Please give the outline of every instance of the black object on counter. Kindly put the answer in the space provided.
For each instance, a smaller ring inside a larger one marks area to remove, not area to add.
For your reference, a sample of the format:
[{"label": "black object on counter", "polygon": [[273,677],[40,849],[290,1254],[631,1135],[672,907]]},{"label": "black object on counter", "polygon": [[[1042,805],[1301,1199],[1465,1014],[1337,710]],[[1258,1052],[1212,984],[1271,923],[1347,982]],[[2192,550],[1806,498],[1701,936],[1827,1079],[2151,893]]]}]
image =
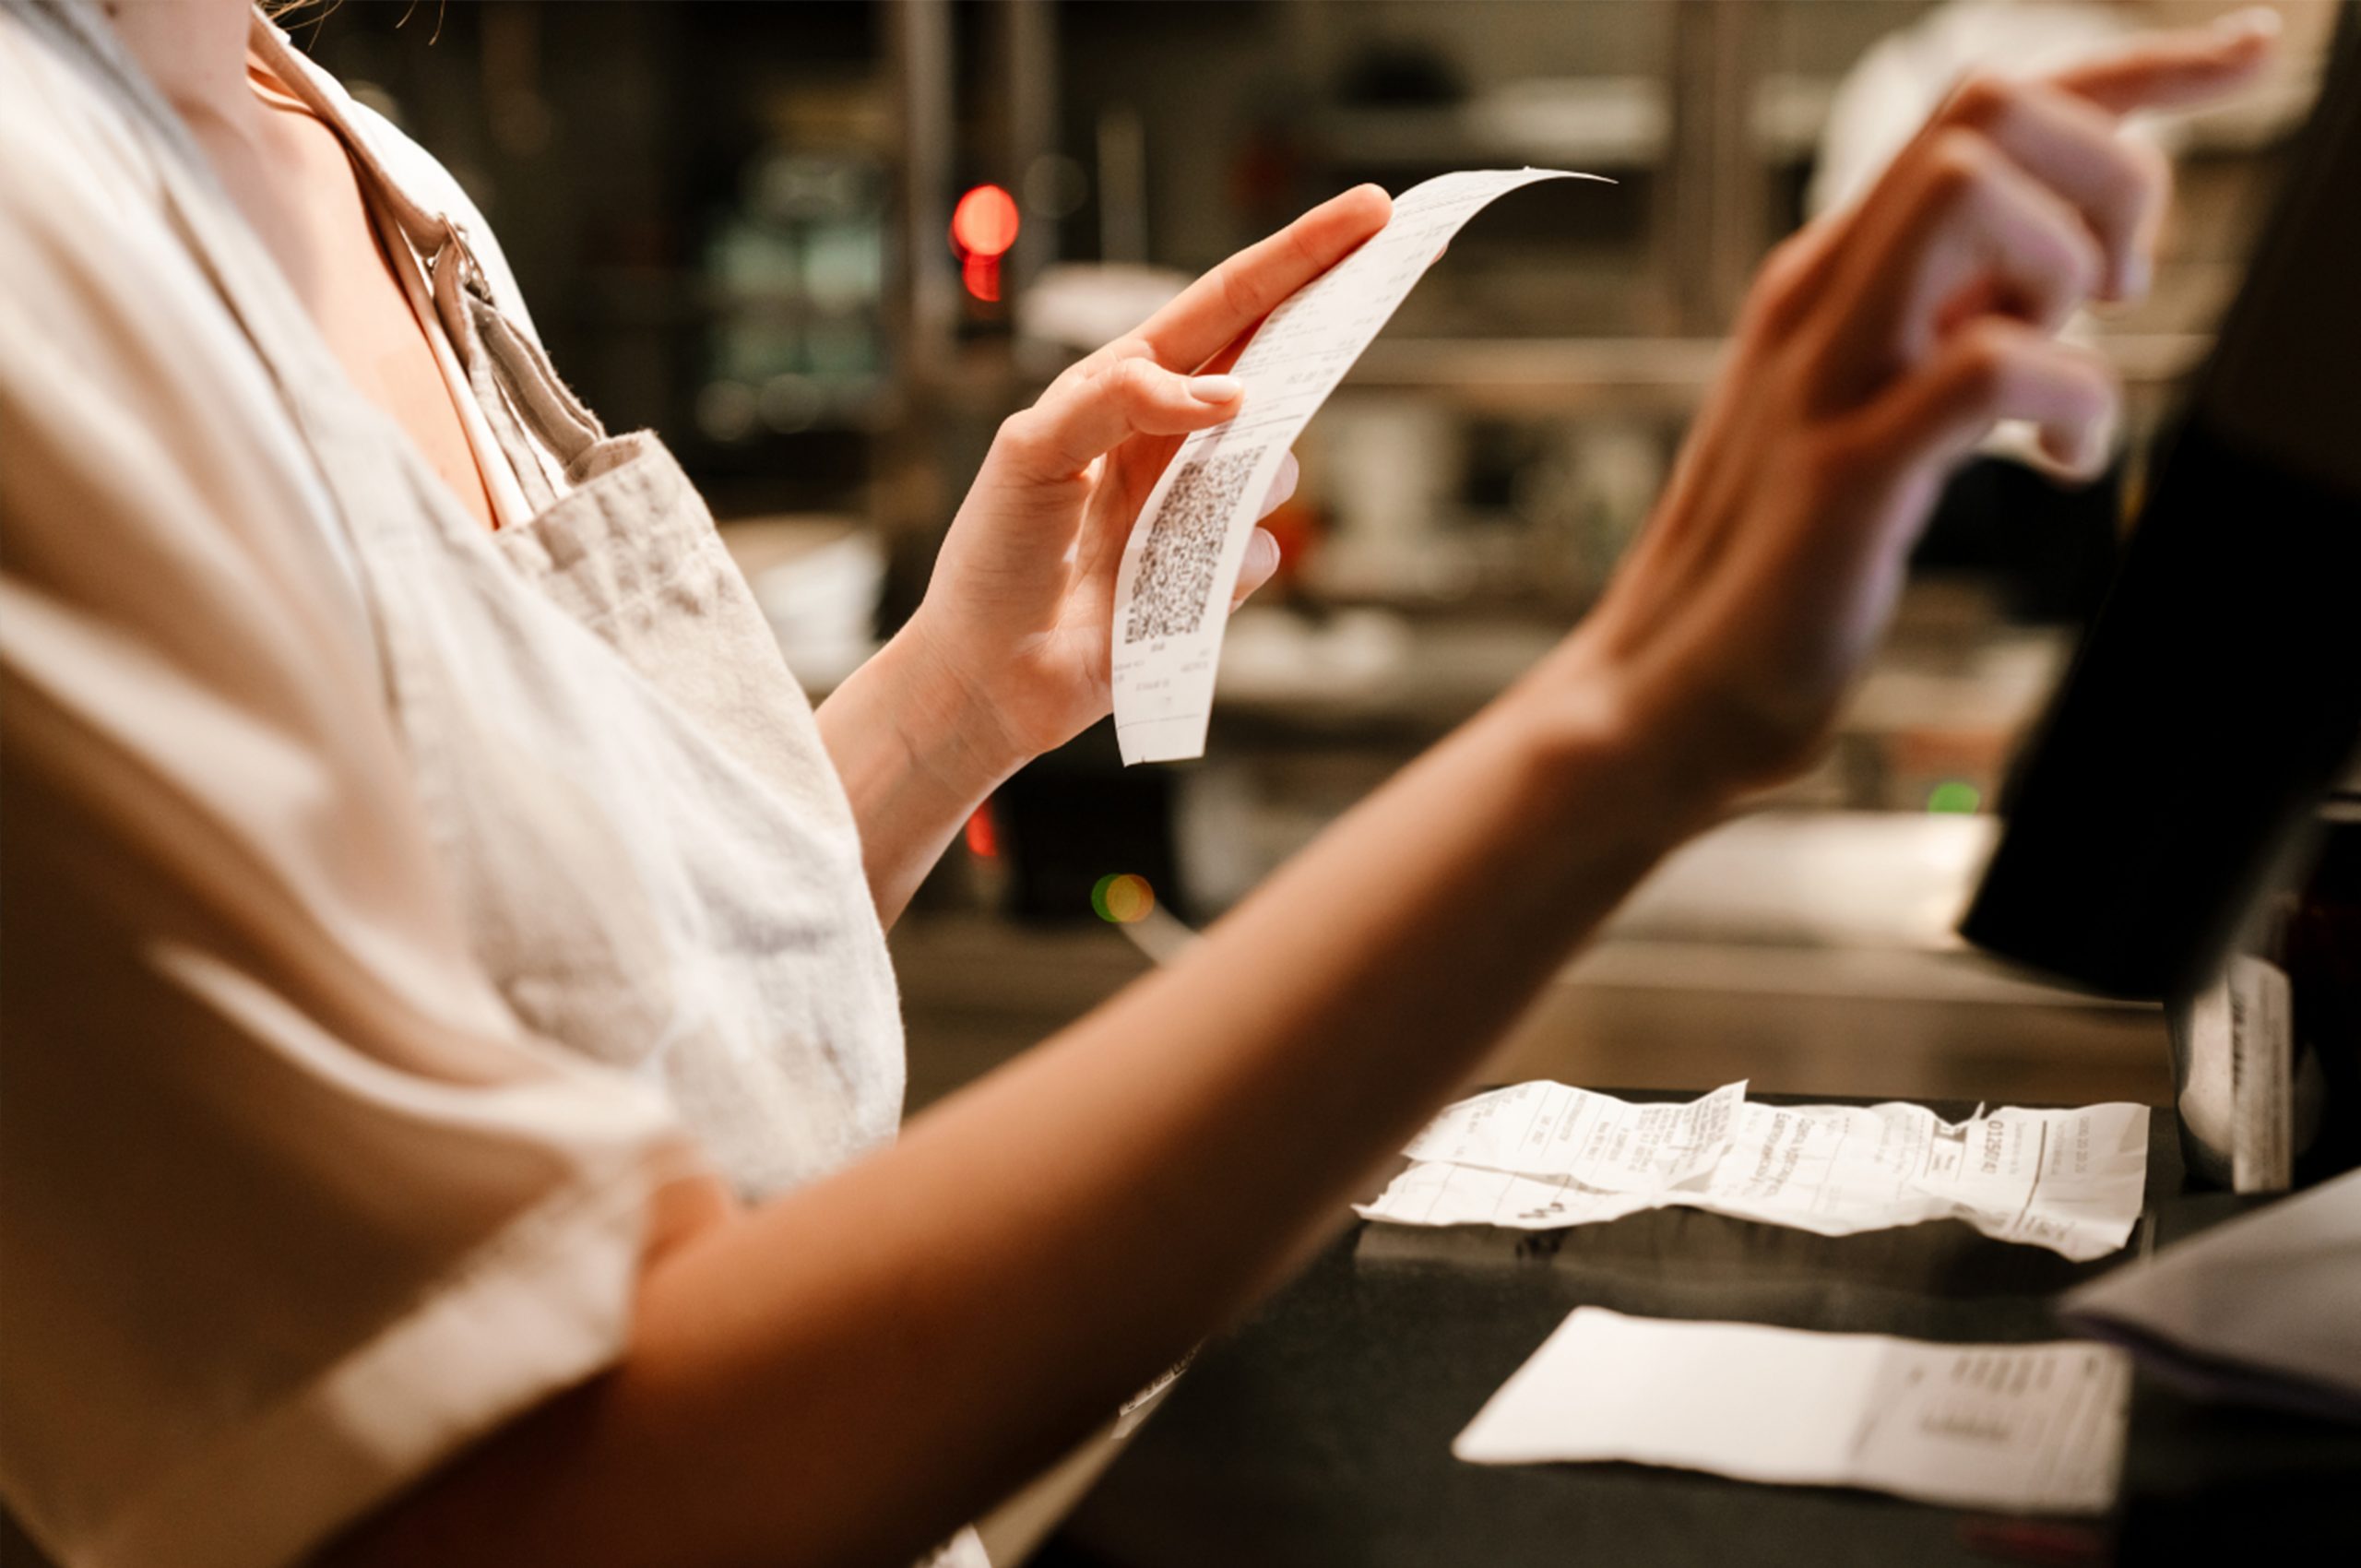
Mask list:
[{"label": "black object on counter", "polygon": [[1979,945],[2111,993],[2155,999],[2191,992],[2212,977],[2253,898],[2265,888],[2361,732],[2361,33],[2350,17],[2288,183],[2242,291],[2161,461],[2151,496],[2114,587],[2004,806],[2010,825],[1962,931]]},{"label": "black object on counter", "polygon": [[2299,1127],[2309,1111],[2310,1134],[2294,1149],[2294,1183],[2305,1187],[2361,1166],[2361,794],[2340,791],[2322,813],[2320,847],[2310,875],[2294,897],[2283,930],[2281,961],[2289,976],[2293,1004],[2290,1075]]}]

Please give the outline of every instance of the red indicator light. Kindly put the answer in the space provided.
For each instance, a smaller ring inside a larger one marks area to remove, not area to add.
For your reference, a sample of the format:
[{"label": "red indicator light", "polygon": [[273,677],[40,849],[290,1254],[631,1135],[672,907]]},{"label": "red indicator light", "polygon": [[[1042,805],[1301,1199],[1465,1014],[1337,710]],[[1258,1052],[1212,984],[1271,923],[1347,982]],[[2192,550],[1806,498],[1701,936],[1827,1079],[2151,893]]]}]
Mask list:
[{"label": "red indicator light", "polygon": [[1020,217],[1015,200],[1004,188],[988,183],[967,191],[955,207],[949,232],[955,253],[960,257],[962,283],[969,294],[981,302],[998,302],[1001,298],[1001,258],[1014,244],[1020,228]]},{"label": "red indicator light", "polygon": [[1004,188],[988,183],[968,190],[956,204],[951,224],[951,239],[963,259],[972,257],[996,258],[1005,254],[1014,243],[1021,224],[1016,201]]}]

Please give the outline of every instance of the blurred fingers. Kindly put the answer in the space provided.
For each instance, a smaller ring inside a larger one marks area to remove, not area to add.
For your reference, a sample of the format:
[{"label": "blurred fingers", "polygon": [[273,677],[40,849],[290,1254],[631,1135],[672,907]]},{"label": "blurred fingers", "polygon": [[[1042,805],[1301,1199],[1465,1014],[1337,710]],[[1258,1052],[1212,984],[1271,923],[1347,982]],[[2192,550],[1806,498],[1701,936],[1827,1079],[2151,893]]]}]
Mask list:
[{"label": "blurred fingers", "polygon": [[1270,516],[1291,498],[1297,490],[1299,478],[1299,462],[1291,451],[1286,454],[1257,511],[1258,521]]},{"label": "blurred fingers", "polygon": [[[1253,531],[1243,554],[1230,602],[1233,612],[1274,576],[1282,559],[1275,535],[1259,526]],[[1268,517],[1291,498],[1297,488],[1300,467],[1292,451],[1286,455],[1257,512],[1258,520]]]},{"label": "blurred fingers", "polygon": [[1841,395],[1880,385],[1889,374],[1917,364],[1952,322],[1945,317],[1964,299],[1979,308],[1988,305],[2052,330],[2091,294],[2104,265],[2100,247],[2072,207],[1976,133],[1954,126],[1927,140],[1904,178],[1910,186],[1847,263],[1850,278],[1837,287],[1858,292],[1860,307],[1847,312],[1832,344]]},{"label": "blurred fingers", "polygon": [[1275,537],[1267,530],[1258,527],[1251,537],[1241,561],[1229,608],[1234,612],[1255,591],[1271,579],[1280,564],[1281,554]]},{"label": "blurred fingers", "polygon": [[2122,136],[2115,120],[2085,99],[2040,82],[2009,82],[1987,77],[1970,80],[1944,110],[1945,120],[1981,132],[2008,158],[2074,207],[2100,246],[2105,264],[2097,290],[2105,298],[2128,299],[2142,294],[2147,286],[2154,232],[2169,186],[2170,164],[2151,144]]},{"label": "blurred fingers", "polygon": [[2043,448],[2066,472],[2090,478],[2105,469],[2116,422],[2119,394],[2111,367],[2094,351],[2048,338],[2022,322],[1988,315],[1967,325],[1944,341],[1924,367],[1902,379],[1866,411],[1861,445],[1871,464],[1895,475],[1926,466],[1948,464],[1970,452],[1999,419],[2024,419],[2039,428]]},{"label": "blurred fingers", "polygon": [[1904,153],[1862,207],[1834,231],[1843,259],[1810,297],[1858,302],[1824,340],[1824,394],[1841,405],[1873,391],[1898,369],[1907,369],[1964,315],[1993,310],[2054,327],[2087,296],[2131,297],[2143,291],[2169,174],[2160,154],[2120,135],[2115,117],[2139,110],[2189,107],[2224,97],[2252,79],[2270,53],[2277,13],[2260,7],[2203,30],[2150,36],[2035,83],[1981,79],[1966,84]]},{"label": "blurred fingers", "polygon": [[2197,107],[2222,99],[2250,81],[2269,57],[2282,21],[2274,9],[2260,6],[2226,15],[2211,27],[2144,36],[2117,51],[2051,75],[2051,84],[2113,114]]}]

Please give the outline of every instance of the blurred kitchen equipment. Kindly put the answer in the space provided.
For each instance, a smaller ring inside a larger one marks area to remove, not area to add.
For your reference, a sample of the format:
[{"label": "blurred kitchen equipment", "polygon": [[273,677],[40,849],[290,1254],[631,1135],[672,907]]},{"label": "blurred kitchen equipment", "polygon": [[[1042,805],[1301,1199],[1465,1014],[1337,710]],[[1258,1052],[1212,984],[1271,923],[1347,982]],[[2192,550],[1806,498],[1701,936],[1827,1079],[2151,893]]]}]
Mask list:
[{"label": "blurred kitchen equipment", "polygon": [[2321,809],[2318,857],[2298,886],[2266,902],[2212,983],[2175,1004],[2169,1013],[2177,1109],[2185,1156],[2194,1174],[2242,1193],[2267,1193],[2311,1183],[2361,1164],[2361,791],[2341,790]]}]

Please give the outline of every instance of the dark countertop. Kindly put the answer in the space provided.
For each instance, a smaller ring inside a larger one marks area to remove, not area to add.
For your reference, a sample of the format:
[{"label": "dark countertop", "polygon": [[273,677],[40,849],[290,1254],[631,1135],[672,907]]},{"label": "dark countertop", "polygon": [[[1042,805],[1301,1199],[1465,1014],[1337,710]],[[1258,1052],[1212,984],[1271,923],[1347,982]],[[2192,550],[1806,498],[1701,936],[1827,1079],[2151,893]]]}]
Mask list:
[{"label": "dark countertop", "polygon": [[[2152,1117],[2147,1211],[2125,1251],[2087,1264],[1986,1239],[1954,1220],[1834,1239],[1673,1208],[1556,1232],[1354,1225],[1240,1327],[1216,1339],[1038,1559],[1051,1567],[1291,1564],[1659,1564],[1724,1562],[1820,1567],[2006,1562],[2009,1549],[2048,1550],[2050,1562],[2174,1561],[2206,1534],[2227,1534],[2224,1557],[2252,1561],[2258,1526],[2293,1540],[2318,1525],[2361,1536],[2361,1431],[2190,1408],[2143,1382],[2136,1393],[2123,1503],[2109,1520],[2023,1526],[1860,1491],[1750,1485],[1706,1475],[1619,1464],[1482,1467],[1455,1462],[1448,1445],[1477,1410],[1577,1304],[1644,1315],[1745,1321],[1955,1341],[2053,1338],[2058,1293],[2240,1207],[2244,1200],[2183,1193],[2182,1162],[2170,1113]],[[1948,1120],[1971,1112],[1968,1104],[1932,1102]]]}]

